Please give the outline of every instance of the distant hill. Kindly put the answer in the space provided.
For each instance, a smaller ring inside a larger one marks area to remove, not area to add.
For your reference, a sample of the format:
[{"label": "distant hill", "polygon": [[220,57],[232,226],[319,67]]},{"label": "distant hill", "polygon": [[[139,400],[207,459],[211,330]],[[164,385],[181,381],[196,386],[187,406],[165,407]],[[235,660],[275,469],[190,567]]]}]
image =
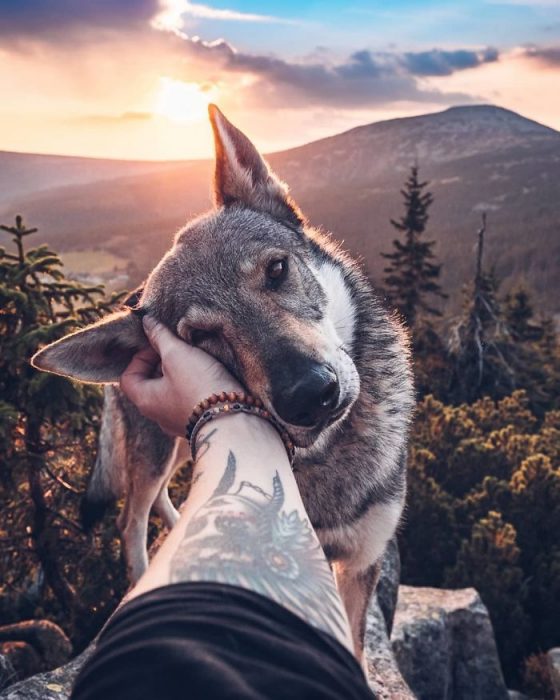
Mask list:
[{"label": "distant hill", "polygon": [[177,166],[175,162],[132,161],[21,153],[0,151],[0,206],[23,195],[68,185],[74,185],[134,175],[161,172]]},{"label": "distant hill", "polygon": [[[292,192],[313,224],[322,226],[344,241],[348,249],[362,258],[374,280],[382,274],[383,262],[378,253],[389,250],[395,233],[388,221],[400,215],[402,207],[400,189],[412,163],[418,161],[422,178],[429,180],[435,197],[429,229],[443,264],[443,283],[452,296],[449,310],[458,308],[460,287],[472,276],[475,235],[483,210],[488,213],[487,259],[504,279],[505,289],[523,281],[531,286],[547,312],[560,312],[560,133],[507,110],[490,106],[455,107],[439,113],[376,123],[269,156],[270,165],[291,185]],[[212,165],[208,160],[173,163],[143,163],[0,153],[0,220],[5,221],[21,211],[32,224],[40,227],[42,237],[63,250],[88,250],[100,248],[134,263],[131,276],[138,278],[150,269],[168,246],[175,230],[189,217],[208,208]]]}]

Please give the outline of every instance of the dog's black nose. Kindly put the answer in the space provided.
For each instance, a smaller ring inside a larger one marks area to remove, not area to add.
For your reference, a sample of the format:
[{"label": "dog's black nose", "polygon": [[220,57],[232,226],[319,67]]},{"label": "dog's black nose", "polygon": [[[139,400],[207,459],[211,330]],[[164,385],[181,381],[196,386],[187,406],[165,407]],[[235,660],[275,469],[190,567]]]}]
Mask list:
[{"label": "dog's black nose", "polygon": [[330,366],[312,362],[306,369],[305,373],[296,378],[290,386],[284,388],[274,403],[275,408],[281,419],[293,425],[308,427],[316,425],[322,419],[329,415],[336,406],[339,398],[339,383],[336,375]]}]

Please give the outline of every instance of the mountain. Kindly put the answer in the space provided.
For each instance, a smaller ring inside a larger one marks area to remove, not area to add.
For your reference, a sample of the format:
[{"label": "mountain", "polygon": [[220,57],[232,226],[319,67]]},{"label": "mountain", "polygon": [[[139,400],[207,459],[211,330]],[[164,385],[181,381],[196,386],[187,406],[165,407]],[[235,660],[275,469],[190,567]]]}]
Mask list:
[{"label": "mountain", "polygon": [[[375,280],[382,275],[383,261],[378,253],[389,250],[395,233],[388,220],[402,214],[400,189],[412,163],[417,162],[435,197],[429,224],[429,236],[437,241],[437,253],[443,264],[443,283],[450,295],[448,311],[455,311],[460,303],[460,289],[472,276],[476,233],[483,210],[488,213],[487,265],[494,265],[506,289],[524,281],[534,290],[538,302],[546,312],[560,312],[560,189],[560,133],[498,106],[454,107],[443,112],[376,123],[269,156],[272,167],[290,184],[293,194],[313,223],[333,232],[353,254],[360,256]],[[84,268],[95,271],[95,249],[114,255],[114,271],[128,267],[133,283],[149,270],[169,245],[173,233],[186,219],[210,206],[211,161],[143,163],[0,154],[0,183],[10,183],[12,194],[0,194],[0,221],[5,222],[21,211],[30,223],[40,227],[41,237],[66,252],[83,250]],[[36,160],[29,176],[24,173],[24,158],[47,158],[44,164]]]},{"label": "mountain", "polygon": [[68,185],[84,184],[107,179],[114,179],[120,177],[164,171],[174,167],[177,163],[169,162],[134,161],[103,159],[22,153],[0,151],[0,205],[27,194]]}]

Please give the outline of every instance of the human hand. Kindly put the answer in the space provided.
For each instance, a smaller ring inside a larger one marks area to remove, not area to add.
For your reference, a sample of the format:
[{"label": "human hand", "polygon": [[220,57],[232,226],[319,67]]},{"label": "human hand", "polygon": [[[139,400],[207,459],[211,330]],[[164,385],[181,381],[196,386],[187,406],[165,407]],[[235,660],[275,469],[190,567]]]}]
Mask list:
[{"label": "human hand", "polygon": [[[221,363],[204,351],[189,345],[177,337],[167,328],[148,315],[143,320],[144,330],[151,345],[136,354],[121,377],[120,387],[123,392],[137,407],[145,417],[154,421],[168,434],[176,436],[184,436],[187,421],[197,403],[215,393],[242,390],[242,386],[232,376]],[[161,376],[155,376],[156,371],[161,361]]]}]

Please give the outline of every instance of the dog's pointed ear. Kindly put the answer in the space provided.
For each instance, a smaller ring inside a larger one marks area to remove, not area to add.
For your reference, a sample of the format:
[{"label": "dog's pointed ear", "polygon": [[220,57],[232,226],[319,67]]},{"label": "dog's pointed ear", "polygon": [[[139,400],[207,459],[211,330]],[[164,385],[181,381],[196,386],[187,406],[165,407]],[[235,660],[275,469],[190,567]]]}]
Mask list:
[{"label": "dog's pointed ear", "polygon": [[31,363],[35,368],[90,383],[104,383],[117,382],[135,353],[147,345],[148,341],[143,331],[140,317],[130,310],[124,310],[113,314],[99,322],[69,335],[43,348],[32,357]]},{"label": "dog's pointed ear", "polygon": [[278,219],[287,221],[296,227],[303,223],[303,216],[288,194],[287,186],[276,177],[250,140],[238,129],[232,125],[215,105],[209,105],[209,115],[214,134],[216,153],[216,160],[214,188],[216,206],[226,206],[236,203],[243,204],[253,209],[268,213]]}]

